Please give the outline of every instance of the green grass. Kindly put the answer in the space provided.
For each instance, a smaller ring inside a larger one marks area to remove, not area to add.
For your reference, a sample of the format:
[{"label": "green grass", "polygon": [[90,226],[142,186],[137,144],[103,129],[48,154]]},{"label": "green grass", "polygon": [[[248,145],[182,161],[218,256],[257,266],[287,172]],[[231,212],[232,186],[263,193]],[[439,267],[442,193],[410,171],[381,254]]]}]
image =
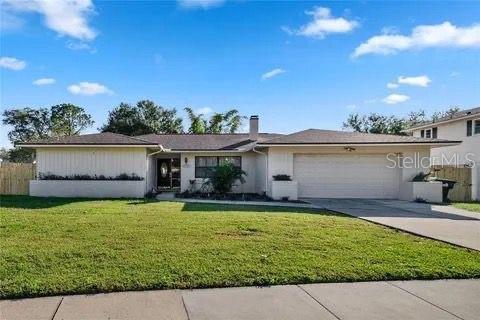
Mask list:
[{"label": "green grass", "polygon": [[470,211],[478,213],[480,213],[480,202],[468,202],[464,203],[453,203],[453,205],[454,207]]},{"label": "green grass", "polygon": [[167,288],[188,288],[321,282],[408,279],[463,278],[480,277],[480,253],[386,228],[357,219],[327,212],[292,209],[228,206],[166,202],[147,202],[131,200],[108,200],[98,201],[83,199],[35,198],[19,196],[3,196],[0,200],[0,298]]}]

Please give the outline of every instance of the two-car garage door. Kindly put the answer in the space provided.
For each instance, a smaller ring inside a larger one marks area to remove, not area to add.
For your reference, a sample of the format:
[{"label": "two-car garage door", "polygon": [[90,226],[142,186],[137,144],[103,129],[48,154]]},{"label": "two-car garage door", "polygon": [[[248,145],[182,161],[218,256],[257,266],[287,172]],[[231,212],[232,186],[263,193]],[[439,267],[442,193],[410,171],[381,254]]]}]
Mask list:
[{"label": "two-car garage door", "polygon": [[389,199],[398,197],[399,183],[400,176],[399,169],[388,168],[389,163],[385,155],[329,155],[307,154],[296,154],[294,157],[294,178],[298,183],[298,197],[338,198],[366,198]]}]

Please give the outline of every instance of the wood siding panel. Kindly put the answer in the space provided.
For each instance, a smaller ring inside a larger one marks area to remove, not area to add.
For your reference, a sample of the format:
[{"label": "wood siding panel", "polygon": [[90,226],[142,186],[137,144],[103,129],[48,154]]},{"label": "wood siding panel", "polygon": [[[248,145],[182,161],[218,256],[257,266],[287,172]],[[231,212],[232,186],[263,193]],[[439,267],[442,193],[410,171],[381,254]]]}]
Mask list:
[{"label": "wood siding panel", "polygon": [[37,153],[38,173],[50,173],[63,176],[78,174],[114,176],[124,173],[130,174],[134,173],[141,177],[146,177],[147,164],[146,153],[146,149],[140,148],[38,148]]}]

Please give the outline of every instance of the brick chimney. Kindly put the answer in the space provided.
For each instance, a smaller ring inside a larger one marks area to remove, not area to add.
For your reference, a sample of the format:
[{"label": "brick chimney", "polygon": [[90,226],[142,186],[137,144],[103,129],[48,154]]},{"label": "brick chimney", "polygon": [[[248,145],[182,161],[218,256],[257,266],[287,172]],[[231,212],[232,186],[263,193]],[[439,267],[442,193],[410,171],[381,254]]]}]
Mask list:
[{"label": "brick chimney", "polygon": [[258,115],[253,115],[250,117],[249,124],[249,139],[253,141],[257,141],[258,140],[259,132],[259,119]]}]

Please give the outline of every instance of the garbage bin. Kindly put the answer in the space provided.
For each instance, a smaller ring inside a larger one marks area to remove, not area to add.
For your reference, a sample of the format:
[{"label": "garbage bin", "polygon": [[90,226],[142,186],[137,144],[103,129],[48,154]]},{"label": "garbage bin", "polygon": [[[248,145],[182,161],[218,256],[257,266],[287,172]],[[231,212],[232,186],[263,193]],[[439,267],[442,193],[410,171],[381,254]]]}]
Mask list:
[{"label": "garbage bin", "polygon": [[439,178],[435,178],[431,180],[433,180],[442,182],[442,201],[445,202],[450,202],[450,200],[448,198],[448,194],[451,189],[453,189],[454,185],[458,182],[457,181],[449,179]]}]

